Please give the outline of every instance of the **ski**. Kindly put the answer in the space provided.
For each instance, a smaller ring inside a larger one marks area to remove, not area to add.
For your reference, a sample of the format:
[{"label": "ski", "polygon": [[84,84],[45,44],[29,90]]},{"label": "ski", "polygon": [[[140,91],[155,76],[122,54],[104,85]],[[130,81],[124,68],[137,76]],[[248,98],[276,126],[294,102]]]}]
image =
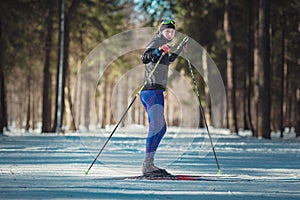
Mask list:
[{"label": "ski", "polygon": [[213,179],[209,179],[202,176],[190,175],[186,175],[178,174],[180,175],[176,175],[160,176],[145,176],[141,175],[141,176],[128,177],[122,180],[131,180],[129,179],[138,180],[171,180],[188,181],[199,181],[203,180],[208,181],[213,181]]},{"label": "ski", "polygon": [[178,175],[158,176],[146,176],[142,175],[136,176],[113,177],[98,178],[94,180],[112,180],[110,181],[117,180],[141,180],[160,181],[217,181],[236,182],[246,181],[250,181],[252,180],[248,179],[239,178],[235,176],[226,176],[218,175],[214,176],[198,175],[194,175],[176,174]]}]

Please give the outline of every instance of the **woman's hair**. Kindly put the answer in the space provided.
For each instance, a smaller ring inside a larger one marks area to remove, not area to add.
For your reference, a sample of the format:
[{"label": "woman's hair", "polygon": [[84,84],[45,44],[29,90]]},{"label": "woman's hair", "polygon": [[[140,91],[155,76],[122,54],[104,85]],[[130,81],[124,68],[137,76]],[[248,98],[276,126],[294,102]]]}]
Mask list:
[{"label": "woman's hair", "polygon": [[159,22],[158,20],[157,27],[157,28],[158,33],[162,24],[165,19],[166,18],[162,18]]}]

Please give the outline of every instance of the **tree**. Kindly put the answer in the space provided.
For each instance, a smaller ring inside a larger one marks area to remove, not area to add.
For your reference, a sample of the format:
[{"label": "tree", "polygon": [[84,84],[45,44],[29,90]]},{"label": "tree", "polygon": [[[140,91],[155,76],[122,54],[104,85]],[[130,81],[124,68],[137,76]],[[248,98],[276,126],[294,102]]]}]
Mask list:
[{"label": "tree", "polygon": [[269,61],[270,57],[269,53],[270,51],[269,32],[269,28],[270,6],[268,0],[259,0],[259,17],[258,40],[258,67],[260,71],[258,78],[259,87],[258,94],[258,125],[257,129],[258,137],[270,138],[270,63]]},{"label": "tree", "polygon": [[226,57],[227,77],[227,94],[228,112],[227,110],[228,118],[228,122],[229,128],[231,133],[238,133],[237,123],[236,110],[235,83],[235,70],[236,72],[235,66],[233,62],[233,48],[231,31],[230,27],[229,12],[229,1],[225,0],[224,21],[224,31],[227,44],[226,49]]},{"label": "tree", "polygon": [[[27,5],[22,2],[14,0],[16,1],[1,2],[0,7],[0,111],[0,132],[2,132],[3,128],[8,126],[8,114],[7,110],[11,107],[11,102],[7,104],[9,95],[7,95],[9,92],[10,78],[15,74],[11,73],[16,66],[16,62],[20,66],[27,66],[24,63],[27,57],[26,55],[31,53],[30,48],[31,46],[27,49],[23,47],[28,47],[28,44],[24,45],[28,41],[27,37],[31,30],[31,26],[27,26],[26,32],[24,29],[20,29],[20,24],[26,19],[28,23],[29,17],[26,15],[30,12],[24,12],[30,10],[28,4]],[[26,74],[21,77],[14,77],[13,79],[16,86],[26,75]],[[23,115],[25,113],[19,110],[19,115]],[[20,98],[24,94],[17,93]],[[19,17],[23,14],[23,18]],[[18,82],[14,81],[18,79]],[[18,109],[17,105],[15,109]],[[30,41],[33,43],[35,41]],[[12,114],[9,116],[12,117]]]},{"label": "tree", "polygon": [[[70,7],[67,10],[65,16],[64,28],[64,32],[63,37],[65,38],[61,38],[61,34],[60,33],[59,41],[63,40],[63,58],[60,57],[61,55],[59,54],[59,58],[57,63],[57,81],[56,98],[55,121],[54,119],[53,131],[56,130],[57,126],[62,126],[65,107],[64,103],[65,101],[65,94],[64,89],[66,81],[66,78],[68,74],[69,66],[69,57],[70,37],[70,29],[71,23],[74,13],[76,10],[79,4],[79,0],[72,0]],[[60,86],[59,84],[59,78],[60,74],[59,73],[60,63],[60,59],[62,59],[63,71],[61,72],[62,74],[62,82]],[[61,110],[58,110],[59,100],[59,95],[61,95]],[[60,115],[60,124],[58,125],[57,122],[58,115]],[[61,92],[63,93],[59,94],[59,90],[61,86]],[[60,114],[57,112],[61,112]],[[60,5],[61,7],[61,2]]]},{"label": "tree", "polygon": [[50,95],[51,87],[51,82],[50,63],[50,59],[52,47],[52,42],[53,22],[53,5],[51,2],[47,5],[49,6],[47,14],[47,18],[46,22],[47,26],[46,31],[47,31],[46,35],[45,46],[45,57],[43,75],[43,94],[42,119],[42,132],[51,132],[51,93]]},{"label": "tree", "polygon": [[286,82],[285,77],[285,73],[287,70],[286,53],[287,48],[286,31],[286,24],[285,26],[286,17],[284,13],[284,11],[281,15],[280,25],[281,31],[281,45],[280,43],[281,49],[281,56],[280,54],[281,60],[280,81],[280,90],[281,88],[279,101],[280,111],[280,121],[279,123],[280,135],[283,139],[284,123],[284,94],[285,90],[284,83]]},{"label": "tree", "polygon": [[[193,1],[176,0],[175,5],[170,8],[174,9],[175,17],[178,21],[178,24],[182,24],[177,30],[184,33],[199,42],[209,54],[217,65],[221,72],[224,81],[226,82],[226,72],[225,68],[226,64],[225,59],[225,48],[224,50],[225,43],[224,36],[223,21],[224,11],[222,2],[218,1],[211,1],[207,0],[203,1],[191,0]],[[210,117],[211,115],[211,109],[210,96],[208,88],[207,88],[203,79],[206,79],[206,77],[201,77],[197,72],[195,76],[198,86],[200,95],[203,102],[205,114],[207,117],[207,121],[211,121]],[[177,71],[182,68],[187,67],[186,64],[180,63],[176,67]],[[189,71],[186,68],[185,71]]]},{"label": "tree", "polygon": [[[5,127],[7,127],[7,112],[6,99],[6,95],[5,80],[4,69],[2,61],[2,52],[4,52],[3,46],[2,32],[2,16],[0,13],[0,134],[2,134]],[[2,10],[1,8],[0,10]]]},{"label": "tree", "polygon": [[[252,129],[254,137],[264,137],[269,138],[270,131],[277,131],[290,130],[295,129],[299,135],[299,57],[300,53],[299,40],[299,14],[300,4],[298,0],[289,0],[285,1],[273,0],[271,5],[268,1],[252,0],[237,1],[185,0],[140,1],[127,4],[122,1],[86,1],[66,0],[66,19],[70,22],[65,24],[68,34],[65,39],[64,59],[65,71],[65,85],[64,89],[66,106],[63,122],[70,127],[73,103],[70,98],[77,73],[86,54],[100,42],[112,35],[136,26],[153,26],[155,22],[162,17],[174,17],[177,24],[176,30],[184,33],[199,42],[206,50],[217,65],[226,86],[228,93],[229,112],[231,116],[236,115],[231,131],[236,132],[237,128]],[[42,120],[43,126],[43,133],[49,131],[55,104],[55,90],[51,78],[55,79],[55,63],[59,61],[57,55],[59,39],[57,33],[59,29],[58,1],[46,1],[42,2],[34,0],[12,0],[2,2],[0,8],[0,133],[6,126],[15,124],[19,128],[25,128],[26,120],[28,129],[33,128],[36,123]],[[109,67],[105,69],[107,74],[96,96],[97,103],[101,101],[98,107],[99,114],[98,125],[103,120],[102,126],[113,122],[109,108],[111,90],[119,77],[132,67],[138,65],[137,56],[132,54],[120,58]],[[209,92],[200,74],[195,74],[205,110],[209,112]],[[80,86],[82,91],[77,91],[78,99],[82,100],[73,105],[76,109],[81,106],[87,105],[88,94],[93,96],[93,92],[85,93],[87,88]],[[138,105],[132,108],[132,117],[130,122],[144,121],[144,109]],[[177,116],[171,109],[172,102],[167,102],[166,107],[170,116],[166,116],[170,123]],[[142,20],[137,19],[135,11],[136,7],[127,7],[134,4],[138,4],[144,15]],[[177,71],[185,70],[186,64],[180,57],[175,67]],[[117,102],[132,94],[124,91],[122,97],[112,99],[113,108]],[[77,121],[83,125],[84,116],[82,112],[75,112]],[[89,107],[86,106],[86,114],[90,119],[87,124],[95,121]],[[227,14],[224,13],[224,1],[226,4]],[[170,92],[167,99],[172,99]],[[117,108],[121,109],[122,103]],[[52,19],[52,30],[50,24]]]},{"label": "tree", "polygon": [[[298,113],[296,121],[296,126],[295,130],[296,134],[296,137],[299,137],[300,135],[300,117],[299,113]],[[300,108],[300,89],[297,89],[297,110],[299,110]],[[298,85],[300,85],[300,82],[298,78]]]},{"label": "tree", "polygon": [[253,9],[252,0],[248,0],[247,2],[248,6],[247,17],[248,26],[247,33],[248,44],[247,53],[247,66],[248,66],[246,79],[245,84],[246,84],[245,89],[247,92],[245,96],[245,98],[246,98],[244,107],[246,120],[248,125],[244,128],[250,128],[250,129],[254,134],[254,129],[252,120],[251,109],[251,99],[252,83],[252,79],[253,59],[253,41],[254,43],[253,34]]}]

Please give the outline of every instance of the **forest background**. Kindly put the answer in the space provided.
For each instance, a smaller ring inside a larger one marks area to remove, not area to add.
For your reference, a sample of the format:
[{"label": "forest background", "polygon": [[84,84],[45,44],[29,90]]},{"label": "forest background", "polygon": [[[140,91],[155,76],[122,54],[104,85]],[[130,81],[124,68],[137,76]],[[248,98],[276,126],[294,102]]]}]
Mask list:
[{"label": "forest background", "polygon": [[[227,100],[227,113],[224,127],[229,128],[232,133],[238,133],[240,129],[251,130],[255,137],[271,138],[271,131],[280,132],[283,137],[283,130],[294,131],[300,136],[300,44],[300,2],[296,0],[191,0],[133,1],[117,0],[85,0],[12,0],[0,2],[0,132],[11,129],[16,129],[28,131],[37,129],[44,133],[57,131],[59,67],[63,65],[63,115],[60,126],[61,130],[76,130],[75,120],[88,129],[90,124],[89,118],[90,106],[85,93],[81,91],[82,101],[80,105],[72,103],[73,87],[81,65],[88,53],[100,42],[118,33],[139,27],[156,26],[160,19],[166,17],[174,18],[177,23],[177,30],[191,37],[204,47],[216,64],[220,72],[226,88]],[[97,108],[102,115],[98,119],[98,126],[102,128],[115,123],[110,107],[117,107],[118,98],[129,99],[132,94],[112,96],[112,89],[124,72],[140,62],[142,50],[129,53],[112,62],[105,72],[100,93],[95,95],[101,96],[102,105]],[[211,116],[211,107],[209,93],[201,74],[195,74],[208,122]],[[178,125],[178,116],[169,110],[177,110],[175,100],[167,89],[166,114],[168,125],[173,126]],[[130,112],[131,119],[130,123],[147,124],[146,115],[140,103],[136,103]],[[178,70],[189,71],[183,59],[179,59],[173,67]],[[81,106],[85,111],[83,117],[72,113],[72,107]],[[62,20],[62,3],[64,3],[64,24]],[[61,44],[63,40],[63,54],[61,54]],[[64,35],[61,34],[63,24]]]}]

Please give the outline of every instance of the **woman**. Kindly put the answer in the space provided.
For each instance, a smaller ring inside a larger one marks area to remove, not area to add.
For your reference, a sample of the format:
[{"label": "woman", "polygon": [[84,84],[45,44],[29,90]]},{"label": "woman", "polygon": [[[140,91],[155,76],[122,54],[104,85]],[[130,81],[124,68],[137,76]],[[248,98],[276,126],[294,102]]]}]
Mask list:
[{"label": "woman", "polygon": [[[142,103],[145,108],[148,115],[149,129],[148,136],[146,140],[146,152],[142,170],[144,176],[164,176],[171,175],[166,170],[158,168],[154,164],[154,157],[158,146],[166,131],[166,122],[164,116],[164,98],[163,93],[165,90],[167,85],[169,64],[174,61],[181,52],[185,44],[181,43],[174,53],[169,53],[170,47],[169,43],[172,42],[175,35],[175,21],[171,19],[163,19],[160,23],[158,32],[154,36],[146,48],[146,50],[141,57],[142,61],[145,65],[145,86],[140,94],[140,98]],[[163,56],[158,66],[152,75],[150,75],[157,62],[162,54]]]}]

